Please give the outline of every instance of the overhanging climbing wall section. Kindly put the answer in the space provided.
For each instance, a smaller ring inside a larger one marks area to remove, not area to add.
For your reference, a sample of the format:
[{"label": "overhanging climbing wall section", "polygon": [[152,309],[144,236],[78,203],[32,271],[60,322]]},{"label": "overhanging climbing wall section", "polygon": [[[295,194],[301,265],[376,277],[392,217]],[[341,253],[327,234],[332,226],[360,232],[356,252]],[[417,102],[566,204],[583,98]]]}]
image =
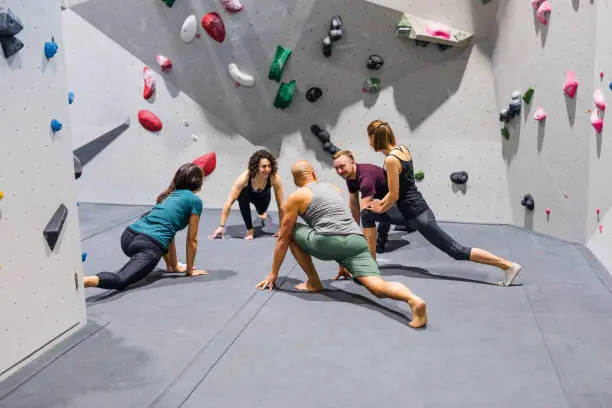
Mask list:
[{"label": "overhanging climbing wall section", "polygon": [[[514,224],[585,244],[585,223],[588,217],[592,224],[594,208],[588,209],[589,188],[589,155],[598,138],[590,122],[594,106],[592,97],[595,86],[601,86],[600,82],[594,80],[596,4],[587,1],[553,2],[553,11],[547,16],[547,24],[543,24],[537,17],[537,9],[522,1],[493,1],[480,7],[496,9],[498,28],[493,34],[494,47],[493,62],[498,105],[489,114],[498,117],[500,110],[510,104],[513,92],[535,88],[531,104],[523,104],[521,113],[506,125],[510,133],[506,140],[499,130],[506,124],[498,120],[498,134],[507,168],[507,178]],[[579,84],[574,98],[565,94],[563,88],[568,76],[568,71],[574,72]],[[524,194],[531,194],[536,202],[532,212],[520,205]],[[539,122],[533,118],[540,107],[548,114],[545,120]]]},{"label": "overhanging climbing wall section", "polygon": [[[21,19],[24,28],[15,36],[25,44],[20,51],[8,58],[0,53],[0,123],[2,127],[2,146],[0,150],[0,272],[0,342],[2,349],[0,356],[0,379],[27,361],[36,351],[43,350],[56,340],[78,328],[86,319],[83,291],[80,287],[81,257],[72,151],[72,146],[60,5],[59,0],[9,0],[2,3]],[[45,55],[45,42],[49,53],[54,50],[53,41],[60,46],[49,60]],[[50,126],[53,119],[62,124],[62,129],[54,132]]]},{"label": "overhanging climbing wall section", "polygon": [[[217,168],[200,194],[206,206],[222,207],[230,185],[246,165],[249,155],[262,145],[279,155],[280,172],[289,194],[293,189],[289,167],[299,158],[313,162],[320,178],[346,188],[333,169],[329,152],[309,129],[314,123],[328,130],[336,147],[352,149],[360,161],[382,164],[383,156],[370,150],[365,131],[368,121],[382,117],[392,124],[402,142],[412,149],[418,169],[425,171],[425,179],[418,184],[440,218],[468,221],[508,222],[511,218],[496,118],[482,115],[495,104],[492,70],[488,56],[487,23],[493,19],[473,19],[472,0],[427,4],[417,1],[406,2],[414,14],[474,33],[473,48],[440,50],[436,47],[418,47],[412,40],[396,38],[396,25],[404,10],[345,0],[264,0],[255,5],[249,4],[238,14],[225,13],[219,1],[176,2],[171,9],[161,2],[122,1],[90,0],[64,12],[68,51],[69,84],[77,96],[72,109],[76,148],[130,116],[133,122],[129,129],[86,166],[78,183],[82,201],[150,204],[180,164],[209,151],[217,151]],[[197,21],[213,10],[223,17],[227,36],[222,44],[212,39],[198,26],[200,37],[187,44],[178,33],[188,15],[197,15]],[[323,56],[322,39],[329,34],[331,19],[337,15],[342,16],[344,36],[333,44],[331,57]],[[160,116],[164,129],[154,134],[143,129],[135,120],[138,110],[147,108]],[[267,78],[278,45],[292,50],[278,83]],[[289,83],[296,80],[296,92],[288,109],[277,109],[272,105],[281,83]],[[255,86],[237,86],[227,69],[231,62],[255,78]],[[156,94],[148,100],[143,98],[142,70],[148,64],[156,81]],[[471,175],[466,186],[454,186],[449,179],[450,173],[465,170]],[[381,83],[380,92],[363,93],[364,79],[378,77]],[[154,58],[161,53],[173,61],[172,72],[162,72]],[[379,54],[386,62],[378,71],[366,67],[371,54]],[[313,103],[306,99],[307,90],[318,86],[323,94]]]},{"label": "overhanging climbing wall section", "polygon": [[[612,33],[612,26],[610,22],[612,18],[612,5],[608,2],[596,2],[596,23],[595,60],[589,80],[594,84],[593,88],[601,89],[606,105],[606,115],[604,115],[604,126],[601,134],[594,134],[593,129],[586,135],[589,145],[589,164],[590,164],[588,185],[589,191],[587,205],[585,210],[586,222],[585,232],[587,237],[586,244],[604,264],[612,272],[612,190],[609,186],[612,172],[612,149],[610,113],[608,111],[612,105],[612,56],[609,51],[608,43]],[[584,98],[590,97],[589,93],[585,93]]]}]

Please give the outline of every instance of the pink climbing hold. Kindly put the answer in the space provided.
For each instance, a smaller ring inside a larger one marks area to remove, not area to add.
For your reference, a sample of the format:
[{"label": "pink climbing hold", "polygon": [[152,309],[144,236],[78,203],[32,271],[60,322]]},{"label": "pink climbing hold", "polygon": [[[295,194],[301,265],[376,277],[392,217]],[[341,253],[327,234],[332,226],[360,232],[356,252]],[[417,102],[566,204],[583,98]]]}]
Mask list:
[{"label": "pink climbing hold", "polygon": [[155,90],[155,80],[149,68],[150,67],[145,66],[143,70],[144,89],[143,93],[143,97],[147,100],[151,98]]},{"label": "pink climbing hold", "polygon": [[572,71],[568,71],[567,74],[566,80],[563,86],[563,89],[566,94],[572,99],[575,95],[577,90],[578,84],[575,73]]},{"label": "pink climbing hold", "polygon": [[238,13],[243,10],[244,6],[241,4],[240,0],[221,0],[222,3],[225,10],[231,13]]},{"label": "pink climbing hold", "polygon": [[534,9],[537,9],[539,5],[542,0],[531,0],[531,4]]},{"label": "pink climbing hold", "polygon": [[606,106],[601,89],[597,88],[594,92],[593,96],[595,104],[600,111],[605,111],[606,107]]},{"label": "pink climbing hold", "polygon": [[546,112],[541,107],[537,109],[534,115],[534,119],[538,121],[541,121],[545,119],[547,115],[546,116]]},{"label": "pink climbing hold", "polygon": [[599,228],[600,233],[604,232],[603,231],[603,225],[601,224],[600,223]]},{"label": "pink climbing hold", "polygon": [[447,39],[449,39],[451,35],[450,32],[451,31],[449,27],[445,25],[437,23],[430,23],[426,24],[425,28],[428,34],[433,37],[437,37]]},{"label": "pink climbing hold", "polygon": [[158,55],[156,59],[161,68],[162,72],[169,72],[172,68],[172,61],[168,58],[162,55]]},{"label": "pink climbing hold", "polygon": [[552,10],[551,4],[546,0],[544,0],[540,5],[538,8],[536,13],[538,18],[542,24],[547,24],[547,20],[546,13],[550,13]]},{"label": "pink climbing hold", "polygon": [[596,210],[596,212],[599,216],[600,212],[600,209],[598,208]]},{"label": "pink climbing hold", "polygon": [[591,123],[593,127],[597,132],[597,133],[601,133],[603,128],[603,118],[600,117],[598,113],[600,111],[594,110],[591,116]]},{"label": "pink climbing hold", "polygon": [[602,71],[600,71],[600,78],[603,79],[604,77],[604,72]]},{"label": "pink climbing hold", "polygon": [[545,211],[547,215],[549,215],[551,211],[549,208],[546,208]]}]

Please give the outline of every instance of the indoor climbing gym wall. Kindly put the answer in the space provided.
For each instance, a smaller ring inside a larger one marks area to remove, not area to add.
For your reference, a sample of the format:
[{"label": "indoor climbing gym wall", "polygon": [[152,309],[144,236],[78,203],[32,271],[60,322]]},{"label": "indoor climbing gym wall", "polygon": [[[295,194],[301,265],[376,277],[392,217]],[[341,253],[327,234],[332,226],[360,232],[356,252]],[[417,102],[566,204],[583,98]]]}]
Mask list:
[{"label": "indoor climbing gym wall", "polygon": [[[166,186],[177,166],[209,152],[216,152],[217,167],[200,194],[206,207],[221,207],[236,176],[245,169],[249,155],[262,146],[279,155],[279,170],[289,192],[293,190],[289,169],[293,162],[304,157],[315,165],[319,178],[345,186],[332,167],[331,153],[334,148],[353,150],[359,161],[382,164],[383,156],[370,150],[365,130],[370,121],[381,117],[391,123],[401,141],[412,149],[416,168],[425,175],[418,185],[441,219],[483,222],[512,222],[512,213],[496,113],[496,99],[488,33],[496,13],[471,0],[452,0],[452,14],[444,1],[434,4],[412,1],[387,5],[341,0],[266,0],[255,3],[243,1],[240,9],[227,11],[219,0],[162,2],[82,0],[68,1],[63,16],[67,38],[68,83],[75,96],[71,109],[75,148],[89,151],[78,184],[80,201],[147,204]],[[420,18],[442,23],[466,34],[464,39],[453,47],[434,44],[426,46],[398,33],[398,25],[407,9]],[[465,171],[469,177],[467,184],[452,183],[450,174]],[[156,115],[144,125],[155,125],[148,129],[139,122],[139,113],[144,110]],[[316,126],[328,132],[330,141],[317,138]]]},{"label": "indoor climbing gym wall", "polygon": [[0,378],[4,377],[86,322],[84,294],[80,287],[81,263],[80,241],[76,201],[75,166],[72,150],[69,105],[60,4],[57,0],[10,0],[0,2],[0,118],[3,146],[0,150],[0,266],[0,345]]}]

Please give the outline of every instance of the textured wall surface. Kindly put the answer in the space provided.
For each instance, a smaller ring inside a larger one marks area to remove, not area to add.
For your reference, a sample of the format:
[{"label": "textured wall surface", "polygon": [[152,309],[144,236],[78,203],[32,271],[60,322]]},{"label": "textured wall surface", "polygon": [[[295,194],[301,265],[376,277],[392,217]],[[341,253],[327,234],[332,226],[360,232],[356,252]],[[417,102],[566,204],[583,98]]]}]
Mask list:
[{"label": "textured wall surface", "polygon": [[[289,166],[302,157],[313,162],[321,179],[343,184],[331,166],[331,159],[308,129],[315,123],[329,130],[336,145],[356,151],[359,161],[382,163],[383,156],[370,151],[364,129],[371,120],[381,117],[391,122],[401,142],[412,148],[416,167],[426,172],[420,187],[439,217],[447,219],[510,222],[511,216],[504,164],[495,114],[495,95],[486,25],[473,13],[494,13],[487,9],[476,8],[471,1],[454,2],[455,12],[443,14],[444,7],[434,7],[413,1],[414,10],[427,18],[445,15],[442,22],[477,33],[473,48],[440,51],[435,47],[419,48],[413,42],[393,36],[401,12],[374,4],[343,1],[306,1],[268,0],[255,6],[247,4],[243,12],[232,16],[223,11],[218,1],[177,2],[171,9],[160,2],[87,0],[64,12],[65,29],[70,33],[68,41],[69,83],[78,97],[73,108],[75,148],[131,117],[133,125],[86,167],[79,184],[81,201],[147,203],[166,185],[177,165],[209,150],[217,151],[219,165],[201,194],[206,206],[219,208],[224,202],[229,185],[245,166],[249,155],[260,145],[279,155],[280,172],[292,191]],[[298,89],[292,105],[282,112],[271,105],[279,84],[266,78],[277,44],[294,49],[281,80],[296,80]],[[214,43],[200,27],[201,38],[185,45],[177,35],[185,18],[192,13],[200,19],[207,12],[216,10],[223,16],[228,33],[224,44]],[[328,59],[321,54],[321,39],[326,35],[332,15],[342,15],[346,36],[335,44],[332,57]],[[142,129],[136,121],[136,112],[147,107],[161,116],[165,128],[155,136]],[[156,72],[158,94],[152,104],[142,99],[142,68],[146,63]],[[255,88],[237,87],[227,73],[227,64],[232,61],[256,78]],[[379,76],[384,87],[377,96],[361,92],[364,77]],[[466,191],[452,187],[449,174],[462,169],[471,173]],[[381,71],[368,71],[365,66],[369,54],[378,53],[386,60]],[[154,58],[161,53],[173,60],[173,72],[161,73]],[[303,95],[310,86],[320,86],[325,94],[313,105]],[[183,117],[192,121],[189,128],[182,126]],[[196,143],[190,139],[191,133],[200,135]]]},{"label": "textured wall surface", "polygon": [[[590,110],[594,107],[592,98],[595,48],[595,24],[596,6],[589,1],[551,2],[553,9],[547,26],[536,19],[535,11],[528,2],[499,1],[490,3],[483,7],[497,7],[498,28],[493,56],[497,100],[499,109],[507,105],[515,89],[524,91],[532,85],[535,90],[532,106],[524,106],[521,117],[514,120],[510,127],[511,135],[508,141],[503,140],[503,155],[507,165],[507,177],[514,223],[563,238],[584,243],[589,185],[589,151],[595,139],[595,132],[590,123]],[[563,91],[567,70],[574,70],[580,83],[575,98],[568,98]],[[527,212],[520,204],[523,195],[529,193],[535,198],[536,207],[533,213]],[[547,112],[547,120],[541,124],[532,118],[539,106]],[[545,212],[546,208],[550,209],[550,217]]]},{"label": "textured wall surface", "polygon": [[[588,204],[585,210],[586,216],[586,226],[585,230],[588,246],[603,263],[612,271],[612,190],[610,186],[610,174],[612,174],[612,143],[609,138],[610,132],[609,112],[604,119],[604,129],[601,135],[590,134],[587,138],[589,142],[590,163]],[[609,84],[612,80],[612,56],[609,51],[608,40],[612,34],[612,27],[609,22],[612,17],[612,3],[607,0],[596,2],[596,20],[595,61],[591,78],[596,87],[600,87],[608,106],[607,111],[612,105],[612,93],[609,88]],[[604,71],[604,78],[600,79],[600,71]],[[601,210],[598,216],[597,209]]]},{"label": "textured wall surface", "polygon": [[[26,361],[34,353],[85,321],[85,307],[82,290],[76,289],[75,274],[81,274],[81,258],[72,153],[72,145],[65,68],[60,1],[40,0],[21,1],[9,0],[3,3],[22,20],[25,29],[16,36],[26,44],[19,53],[7,59],[0,52],[0,120],[3,142],[0,152],[0,190],[5,196],[0,202],[0,315],[2,326],[0,333],[0,377],[7,375]],[[61,202],[68,208],[68,215],[56,247],[52,252],[42,234],[45,227]],[[58,54],[49,61],[44,57],[43,46],[53,35],[60,46]],[[49,123],[55,118],[65,125],[60,132],[53,134]]]}]

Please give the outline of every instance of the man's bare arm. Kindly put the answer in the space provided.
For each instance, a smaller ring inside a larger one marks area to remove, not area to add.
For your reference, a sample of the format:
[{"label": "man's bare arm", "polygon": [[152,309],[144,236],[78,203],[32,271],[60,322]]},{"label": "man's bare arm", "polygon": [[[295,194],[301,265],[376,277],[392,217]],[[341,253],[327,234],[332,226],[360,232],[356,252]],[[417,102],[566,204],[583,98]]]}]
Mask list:
[{"label": "man's bare arm", "polygon": [[360,210],[359,194],[358,192],[356,193],[350,193],[349,200],[349,206],[353,217],[355,221],[359,226],[360,224]]},{"label": "man's bare arm", "polygon": [[293,231],[295,227],[303,199],[303,195],[300,191],[296,191],[289,196],[283,207],[283,216],[279,231],[277,240],[274,251],[272,269],[271,274],[275,277],[277,277],[281,266],[292,238]]}]

